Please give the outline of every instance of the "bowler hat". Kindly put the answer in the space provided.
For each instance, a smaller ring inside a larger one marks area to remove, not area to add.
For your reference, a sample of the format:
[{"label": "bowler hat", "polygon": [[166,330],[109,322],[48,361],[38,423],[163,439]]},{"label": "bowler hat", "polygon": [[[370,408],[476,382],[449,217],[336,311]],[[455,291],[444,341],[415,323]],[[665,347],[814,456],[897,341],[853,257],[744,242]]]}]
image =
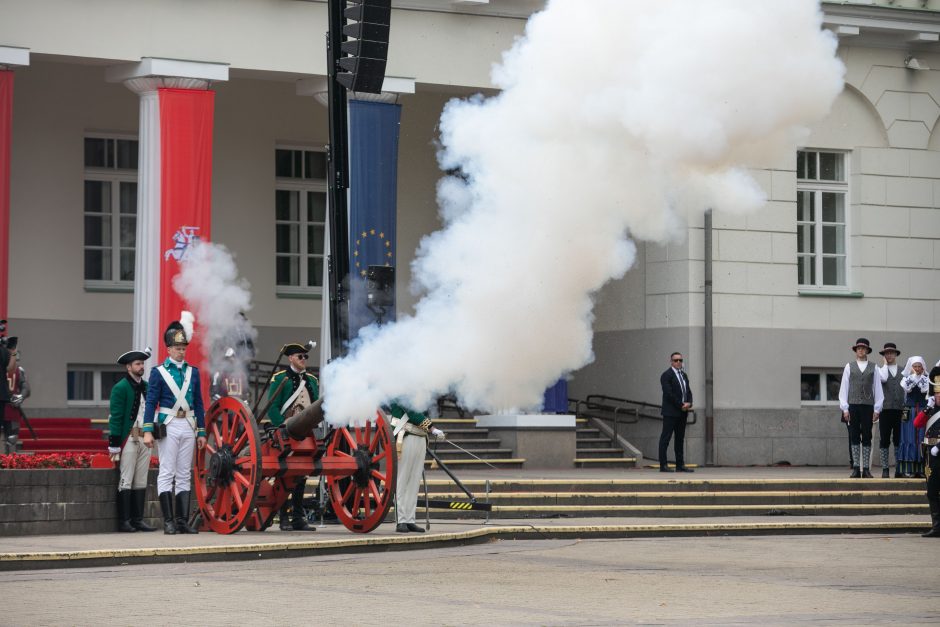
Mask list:
[{"label": "bowler hat", "polygon": [[865,338],[858,338],[855,344],[852,348],[852,351],[854,351],[860,346],[865,347],[870,354],[872,351],[869,340]]}]

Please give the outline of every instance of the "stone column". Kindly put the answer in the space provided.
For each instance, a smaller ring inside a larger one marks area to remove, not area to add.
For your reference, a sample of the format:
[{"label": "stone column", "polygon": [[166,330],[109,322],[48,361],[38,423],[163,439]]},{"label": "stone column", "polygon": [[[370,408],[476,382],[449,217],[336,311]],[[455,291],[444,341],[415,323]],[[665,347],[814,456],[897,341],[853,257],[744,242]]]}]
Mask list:
[{"label": "stone column", "polygon": [[109,82],[121,82],[140,97],[138,192],[132,348],[141,350],[149,345],[156,355],[161,345],[162,330],[159,326],[159,291],[161,248],[159,240],[161,219],[161,150],[160,141],[161,129],[158,90],[164,88],[207,90],[212,82],[228,80],[228,65],[146,58],[139,63],[110,67],[105,75]]}]

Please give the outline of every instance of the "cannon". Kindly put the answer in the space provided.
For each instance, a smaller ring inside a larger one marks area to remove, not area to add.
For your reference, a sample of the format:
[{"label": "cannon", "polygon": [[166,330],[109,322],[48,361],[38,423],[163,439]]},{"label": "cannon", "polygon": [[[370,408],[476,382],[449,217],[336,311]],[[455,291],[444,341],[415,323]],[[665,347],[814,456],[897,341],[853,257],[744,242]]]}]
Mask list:
[{"label": "cannon", "polygon": [[321,398],[277,427],[268,426],[262,430],[251,411],[241,400],[223,396],[211,405],[206,413],[207,446],[196,455],[194,487],[202,519],[201,528],[223,534],[231,534],[243,529],[262,531],[269,527],[301,476],[323,476],[334,513],[346,528],[357,533],[368,533],[383,522],[389,510],[395,490],[396,453],[388,424],[381,412],[362,426],[329,428],[322,440],[315,437],[312,430],[324,420]]}]

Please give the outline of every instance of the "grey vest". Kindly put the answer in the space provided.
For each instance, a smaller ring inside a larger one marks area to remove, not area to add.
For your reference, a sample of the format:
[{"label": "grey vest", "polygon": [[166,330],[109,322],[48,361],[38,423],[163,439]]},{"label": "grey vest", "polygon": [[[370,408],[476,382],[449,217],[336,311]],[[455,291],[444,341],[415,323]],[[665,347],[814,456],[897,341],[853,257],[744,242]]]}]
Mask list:
[{"label": "grey vest", "polygon": [[863,373],[855,362],[849,364],[850,373],[848,395],[848,404],[870,405],[874,405],[873,384],[876,364],[870,362]]},{"label": "grey vest", "polygon": [[895,376],[892,377],[888,370],[888,380],[882,383],[884,395],[884,399],[883,410],[898,410],[902,409],[904,405],[905,393],[900,384],[903,375],[902,368],[898,366]]}]

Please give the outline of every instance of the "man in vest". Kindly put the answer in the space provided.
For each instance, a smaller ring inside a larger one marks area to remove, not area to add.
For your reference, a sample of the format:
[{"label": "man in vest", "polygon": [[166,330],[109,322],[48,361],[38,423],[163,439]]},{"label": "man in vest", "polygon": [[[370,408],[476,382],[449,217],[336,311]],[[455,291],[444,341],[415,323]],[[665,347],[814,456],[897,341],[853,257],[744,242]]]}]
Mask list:
[{"label": "man in vest", "polygon": [[149,347],[144,351],[129,351],[120,356],[116,362],[126,367],[126,376],[113,386],[110,396],[109,429],[109,451],[112,461],[119,462],[120,476],[117,494],[118,530],[122,532],[156,531],[144,521],[147,482],[153,441],[148,444],[144,443],[143,418],[146,402],[147,382],[143,380],[144,363],[152,355]]},{"label": "man in vest", "polygon": [[[882,478],[890,477],[889,448],[893,438],[896,459],[900,440],[901,420],[905,397],[905,392],[901,384],[903,377],[903,370],[897,365],[897,357],[901,354],[895,343],[887,342],[880,354],[884,359],[883,366],[878,368],[879,379],[882,387],[884,400],[882,411],[878,420],[880,435],[880,449],[882,472]],[[897,467],[894,475],[897,477]]]},{"label": "man in vest", "polygon": [[[191,325],[187,330],[179,321],[173,321],[167,328],[163,336],[169,357],[162,364],[151,371],[147,394],[143,428],[145,445],[159,439],[160,466],[157,483],[158,493],[164,520],[164,534],[194,534],[199,532],[188,524],[190,501],[190,491],[194,444],[201,450],[206,445],[205,417],[199,370],[185,362],[185,352],[192,335]],[[191,313],[184,311],[181,317],[192,323]],[[175,492],[175,525],[174,520],[174,488]]]},{"label": "man in vest", "polygon": [[414,532],[423,533],[424,529],[415,523],[417,500],[429,436],[441,440],[445,438],[445,433],[435,427],[425,413],[409,409],[397,403],[391,404],[392,426],[399,457],[396,484],[396,515],[397,519],[396,532],[403,533]]},{"label": "man in vest", "polygon": [[[319,390],[317,378],[305,370],[309,355],[307,347],[296,343],[286,344],[282,351],[289,361],[289,368],[273,374],[268,393],[269,397],[273,396],[267,415],[272,425],[278,428],[289,418],[298,413],[319,398]],[[307,522],[303,506],[306,478],[302,477],[291,493],[290,506],[286,503],[281,507],[279,515],[279,526],[282,531],[298,530],[303,531],[315,530]]]},{"label": "man in vest", "polygon": [[876,374],[877,366],[867,360],[871,351],[870,342],[865,338],[859,338],[852,349],[856,355],[855,361],[849,363],[844,367],[839,394],[840,409],[843,413],[843,419],[848,421],[849,435],[853,467],[851,478],[872,478],[869,468],[871,452],[872,421],[877,421],[883,406],[883,390],[880,379]]},{"label": "man in vest", "polygon": [[921,535],[925,537],[940,537],[940,375],[931,380],[934,391],[933,404],[919,414],[914,421],[915,429],[925,429],[923,442],[924,462],[926,477],[927,497],[930,508],[932,525],[931,530]]}]

